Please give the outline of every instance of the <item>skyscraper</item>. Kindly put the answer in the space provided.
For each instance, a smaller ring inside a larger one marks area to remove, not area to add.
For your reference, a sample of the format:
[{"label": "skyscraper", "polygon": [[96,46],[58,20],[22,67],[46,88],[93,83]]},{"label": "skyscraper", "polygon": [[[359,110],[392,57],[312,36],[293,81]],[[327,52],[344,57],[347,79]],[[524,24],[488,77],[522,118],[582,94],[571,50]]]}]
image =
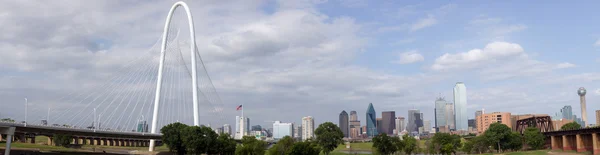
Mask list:
[{"label": "skyscraper", "polygon": [[395,124],[395,111],[386,111],[382,112],[382,123],[381,127],[384,132],[389,135],[392,135],[396,125]]},{"label": "skyscraper", "polygon": [[344,137],[349,137],[349,118],[348,113],[344,110],[340,113],[339,118],[339,126],[343,133]]},{"label": "skyscraper", "polygon": [[377,135],[376,118],[376,113],[375,111],[372,103],[370,103],[366,112],[366,121],[367,131],[366,131],[368,136],[371,137],[375,137],[373,136]]},{"label": "skyscraper", "polygon": [[351,111],[350,114],[350,121],[358,121],[358,119],[357,112],[355,111]]},{"label": "skyscraper", "polygon": [[430,120],[424,120],[423,123],[423,127],[425,132],[430,132],[431,130],[431,124]]},{"label": "skyscraper", "polygon": [[302,126],[300,125],[298,126],[294,129],[294,136],[292,137],[297,138],[302,138]]},{"label": "skyscraper", "polygon": [[228,124],[224,124],[223,127],[223,132],[229,134],[231,137],[232,135],[231,131],[232,133],[231,126]]},{"label": "skyscraper", "polygon": [[587,127],[588,125],[587,118],[586,101],[585,97],[586,93],[586,89],[584,87],[580,87],[577,92],[580,97],[581,113],[582,117],[583,127]]},{"label": "skyscraper", "polygon": [[570,105],[566,105],[561,109],[562,119],[574,120],[576,119],[572,116],[574,116],[572,112],[572,107]]},{"label": "skyscraper", "polygon": [[291,123],[283,123],[279,121],[275,121],[273,124],[273,138],[276,140],[280,139],[286,136],[293,136],[293,124]]},{"label": "skyscraper", "polygon": [[396,126],[395,128],[398,133],[403,132],[401,131],[405,130],[405,118],[403,117],[397,117],[395,120],[395,126]]},{"label": "skyscraper", "polygon": [[351,138],[357,138],[362,134],[361,131],[361,125],[359,120],[358,119],[357,112],[355,111],[351,111],[350,114],[349,128],[350,132],[349,134]]},{"label": "skyscraper", "polygon": [[596,112],[596,125],[600,125],[600,110],[596,110],[595,114]]},{"label": "skyscraper", "polygon": [[250,119],[248,118],[237,116],[236,117],[236,129],[235,139],[242,139],[244,135],[245,136],[248,135],[250,128]]},{"label": "skyscraper", "polygon": [[383,130],[382,126],[383,128],[382,123],[382,118],[376,118],[376,124],[377,132],[378,134],[385,133],[387,133]]},{"label": "skyscraper", "polygon": [[457,82],[454,88],[454,100],[455,126],[456,130],[462,130],[467,131],[468,129],[467,107],[467,90],[465,84],[461,82]]},{"label": "skyscraper", "polygon": [[447,118],[446,117],[446,105],[447,103],[444,98],[440,97],[438,97],[435,102],[434,117],[435,115],[435,127],[438,128],[442,126],[446,126],[447,125],[446,122]]},{"label": "skyscraper", "polygon": [[262,127],[259,125],[255,125],[251,127],[251,131],[262,131]]},{"label": "skyscraper", "polygon": [[138,123],[137,132],[148,132],[148,125],[145,120],[140,120]]},{"label": "skyscraper", "polygon": [[314,137],[314,118],[312,116],[302,117],[302,140],[306,140],[311,139]]},{"label": "skyscraper", "polygon": [[450,130],[448,131],[455,130],[455,121],[454,104],[452,103],[448,103],[447,102],[446,107],[445,115],[447,119],[446,122],[446,129]]},{"label": "skyscraper", "polygon": [[419,110],[415,109],[410,109],[412,110],[408,110],[408,117],[407,128],[406,130],[410,133],[414,132],[418,132],[418,128],[423,126],[422,116]]}]

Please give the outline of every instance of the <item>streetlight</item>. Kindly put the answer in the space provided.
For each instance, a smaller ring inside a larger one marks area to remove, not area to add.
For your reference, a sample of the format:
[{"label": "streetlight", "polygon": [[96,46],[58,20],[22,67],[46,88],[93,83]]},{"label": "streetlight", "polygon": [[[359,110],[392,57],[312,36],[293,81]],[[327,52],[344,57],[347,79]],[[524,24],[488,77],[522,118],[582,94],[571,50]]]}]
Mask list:
[{"label": "streetlight", "polygon": [[26,128],[27,124],[27,113],[28,103],[28,99],[27,98],[23,98],[25,99],[25,124],[24,124]]},{"label": "streetlight", "polygon": [[93,109],[94,113],[94,117],[93,124],[92,124],[94,127],[94,132],[95,132],[97,127],[95,126],[94,125],[95,122],[97,125],[96,118],[96,108]]}]

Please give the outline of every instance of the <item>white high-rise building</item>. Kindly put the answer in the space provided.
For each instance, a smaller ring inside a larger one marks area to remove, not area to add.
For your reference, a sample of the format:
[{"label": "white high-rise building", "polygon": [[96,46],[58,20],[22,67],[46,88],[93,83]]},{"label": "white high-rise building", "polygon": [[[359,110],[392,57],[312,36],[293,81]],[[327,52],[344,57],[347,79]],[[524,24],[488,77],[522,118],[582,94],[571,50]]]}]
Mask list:
[{"label": "white high-rise building", "polygon": [[241,116],[236,116],[236,133],[234,138],[237,139],[241,139],[245,136],[249,135],[250,127],[250,122],[249,118],[239,117]]},{"label": "white high-rise building", "polygon": [[457,131],[460,130],[467,131],[468,129],[467,105],[467,90],[465,84],[461,82],[457,82],[454,88],[454,103],[455,109],[454,107],[455,119],[455,127]]},{"label": "white high-rise building", "polygon": [[401,134],[399,133],[405,130],[405,118],[403,117],[397,117],[395,120],[395,125],[396,125],[395,129],[397,134]]},{"label": "white high-rise building", "polygon": [[276,140],[280,139],[286,136],[288,136],[292,137],[293,135],[293,124],[291,123],[283,123],[279,121],[275,121],[273,124],[273,135],[272,137]]},{"label": "white high-rise building", "polygon": [[302,117],[302,140],[312,139],[314,136],[314,118],[312,116]]}]

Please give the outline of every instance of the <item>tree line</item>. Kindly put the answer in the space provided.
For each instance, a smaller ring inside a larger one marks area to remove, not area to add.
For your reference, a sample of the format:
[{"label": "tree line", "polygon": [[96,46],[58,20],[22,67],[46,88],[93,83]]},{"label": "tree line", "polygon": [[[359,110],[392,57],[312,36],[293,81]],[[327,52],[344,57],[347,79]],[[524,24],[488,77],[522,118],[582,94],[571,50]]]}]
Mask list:
[{"label": "tree line", "polygon": [[178,154],[206,154],[211,155],[215,154],[224,155],[263,155],[267,153],[270,155],[312,155],[321,153],[328,154],[343,143],[343,134],[340,128],[336,125],[330,122],[326,122],[319,125],[315,132],[315,138],[310,140],[297,142],[292,138],[288,136],[284,137],[267,150],[268,144],[264,141],[258,140],[252,136],[247,136],[243,137],[240,145],[228,134],[218,134],[209,127],[203,126],[190,126],[180,123],[173,123],[166,126],[161,129],[162,137],[162,141],[169,149],[169,151]]},{"label": "tree line", "polygon": [[533,127],[527,128],[522,135],[518,132],[514,132],[506,125],[499,123],[493,123],[484,133],[478,136],[466,139],[458,135],[454,135],[447,133],[436,133],[429,139],[425,140],[424,147],[420,148],[417,140],[411,136],[405,135],[401,138],[397,137],[391,137],[384,134],[380,134],[373,138],[373,147],[377,154],[388,155],[402,152],[406,154],[419,153],[417,152],[428,154],[443,154],[445,155],[456,154],[460,151],[468,154],[477,153],[487,153],[494,150],[498,152],[522,150],[525,143],[532,150],[543,149],[545,142],[545,137],[538,129]]}]

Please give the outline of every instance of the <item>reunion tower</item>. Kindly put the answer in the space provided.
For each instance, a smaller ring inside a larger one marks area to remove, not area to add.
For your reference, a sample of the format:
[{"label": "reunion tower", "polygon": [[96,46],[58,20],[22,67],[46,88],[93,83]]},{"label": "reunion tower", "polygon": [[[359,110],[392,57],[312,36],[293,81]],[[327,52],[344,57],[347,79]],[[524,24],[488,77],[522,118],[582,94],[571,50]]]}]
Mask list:
[{"label": "reunion tower", "polygon": [[587,127],[587,121],[586,104],[585,96],[586,94],[586,89],[584,87],[580,87],[577,92],[580,97],[581,113],[582,120],[584,123],[583,127]]}]

